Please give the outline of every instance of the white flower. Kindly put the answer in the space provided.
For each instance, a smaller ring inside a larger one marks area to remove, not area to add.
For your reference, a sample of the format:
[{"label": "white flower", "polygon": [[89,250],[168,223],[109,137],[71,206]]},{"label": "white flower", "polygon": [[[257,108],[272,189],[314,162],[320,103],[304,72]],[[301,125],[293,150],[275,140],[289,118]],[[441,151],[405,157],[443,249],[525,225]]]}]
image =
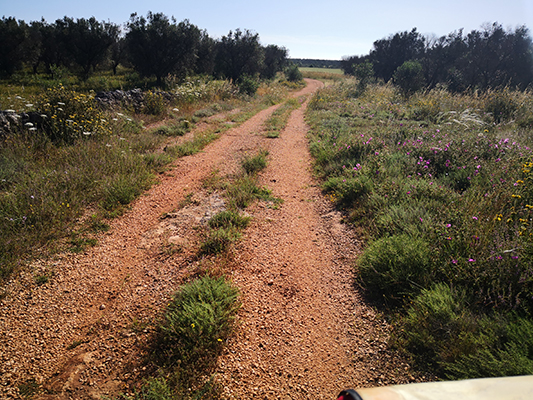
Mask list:
[{"label": "white flower", "polygon": [[117,113],[118,116],[123,116],[125,115],[121,113]]},{"label": "white flower", "polygon": [[28,122],[24,124],[26,125],[25,126],[29,127],[33,127],[33,123],[29,122]]},{"label": "white flower", "polygon": [[30,104],[26,104],[26,107],[33,107],[33,104],[29,103]]},{"label": "white flower", "polygon": [[36,127],[33,127],[29,128],[29,131],[35,131],[38,129]]},{"label": "white flower", "polygon": [[84,130],[83,135],[88,136],[92,134],[92,132],[89,132],[85,131]]},{"label": "white flower", "polygon": [[58,107],[57,110],[59,111],[63,111],[63,109]]},{"label": "white flower", "polygon": [[64,106],[66,104],[62,102],[59,102],[56,104]]},{"label": "white flower", "polygon": [[11,109],[9,109],[4,111],[7,113],[15,113],[15,110]]},{"label": "white flower", "polygon": [[179,109],[177,108],[173,108],[173,111],[178,112],[179,112]]}]

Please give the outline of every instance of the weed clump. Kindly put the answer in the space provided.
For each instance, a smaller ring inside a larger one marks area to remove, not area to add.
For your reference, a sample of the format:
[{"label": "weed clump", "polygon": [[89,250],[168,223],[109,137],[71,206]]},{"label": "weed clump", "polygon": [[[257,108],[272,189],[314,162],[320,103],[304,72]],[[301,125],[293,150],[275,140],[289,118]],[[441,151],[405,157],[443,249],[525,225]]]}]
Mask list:
[{"label": "weed clump", "polygon": [[160,326],[160,335],[156,345],[156,356],[159,362],[166,366],[174,366],[181,365],[182,367],[200,370],[208,370],[214,366],[213,364],[234,327],[236,313],[240,306],[237,300],[239,291],[224,278],[213,278],[206,276],[195,280],[183,286],[174,296],[168,306]]},{"label": "weed clump", "polygon": [[242,167],[247,175],[251,175],[255,174],[266,168],[267,164],[267,160],[266,158],[268,155],[268,151],[264,150],[253,156],[245,156],[241,163]]},{"label": "weed clump", "polygon": [[417,292],[422,288],[427,286],[432,280],[432,273],[430,251],[428,244],[420,238],[414,238],[404,234],[395,236],[381,238],[371,243],[362,255],[358,261],[359,272],[364,285],[369,290],[375,295],[385,292],[388,300],[400,301],[406,296]]},{"label": "weed clump", "polygon": [[243,216],[235,211],[223,211],[218,213],[211,217],[208,223],[211,228],[224,228],[226,229],[231,228],[242,229],[246,228],[249,224],[251,218],[247,216]]}]

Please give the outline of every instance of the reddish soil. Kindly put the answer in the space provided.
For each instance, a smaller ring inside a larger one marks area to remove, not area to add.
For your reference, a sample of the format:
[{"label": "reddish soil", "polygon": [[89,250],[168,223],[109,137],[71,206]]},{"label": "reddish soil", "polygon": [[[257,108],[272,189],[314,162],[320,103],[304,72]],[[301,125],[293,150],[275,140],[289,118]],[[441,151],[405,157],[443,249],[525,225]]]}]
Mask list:
[{"label": "reddish soil", "polygon": [[[153,329],[153,324],[174,292],[186,277],[205,269],[223,268],[242,292],[238,327],[219,362],[217,378],[224,388],[224,397],[230,399],[333,399],[342,388],[404,383],[411,380],[409,366],[387,349],[389,327],[362,299],[354,283],[353,264],[358,251],[358,242],[348,226],[341,223],[343,217],[323,197],[312,174],[304,119],[305,103],[290,116],[286,129],[275,140],[262,135],[264,122],[278,106],[260,112],[241,125],[228,131],[198,154],[177,160],[172,169],[160,176],[160,182],[135,202],[127,213],[111,222],[111,230],[98,238],[98,245],[80,254],[63,253],[51,259],[38,261],[6,285],[7,295],[0,304],[0,399],[21,398],[21,391],[41,387],[37,399],[95,399],[131,391],[131,387],[143,374],[143,346]],[[260,201],[247,210],[253,218],[242,239],[219,264],[197,257],[198,231],[194,226],[200,226],[225,205],[221,194],[203,189],[202,182],[216,169],[220,177],[235,172],[243,155],[256,152],[261,148],[269,150],[269,166],[261,175],[262,184],[284,201],[278,207]],[[309,79],[307,87],[293,96],[310,95],[322,85]],[[36,286],[34,275],[53,274],[48,284]]]}]

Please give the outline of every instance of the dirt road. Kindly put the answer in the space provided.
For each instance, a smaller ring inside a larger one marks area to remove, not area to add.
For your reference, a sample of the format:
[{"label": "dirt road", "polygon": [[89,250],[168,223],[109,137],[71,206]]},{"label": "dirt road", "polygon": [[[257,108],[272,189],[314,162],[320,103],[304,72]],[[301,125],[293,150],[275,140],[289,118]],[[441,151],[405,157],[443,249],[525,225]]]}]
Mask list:
[{"label": "dirt road", "polygon": [[[82,254],[62,254],[51,260],[37,262],[18,279],[6,285],[8,296],[2,300],[0,312],[0,398],[18,398],[40,387],[39,399],[95,399],[125,391],[143,373],[141,359],[143,344],[150,333],[151,325],[185,276],[203,265],[196,257],[197,232],[190,228],[201,224],[224,205],[221,195],[203,190],[200,182],[217,169],[221,176],[234,171],[244,153],[266,148],[270,152],[269,165],[262,175],[262,183],[285,202],[276,209],[259,202],[248,210],[254,220],[232,252],[230,274],[241,290],[243,306],[239,315],[239,326],[220,361],[217,379],[223,384],[226,398],[243,399],[253,395],[264,399],[332,399],[342,388],[409,381],[409,368],[386,349],[388,328],[361,299],[353,284],[352,264],[358,248],[357,242],[346,225],[341,224],[342,215],[334,210],[321,195],[311,172],[311,162],[307,149],[304,115],[307,102],[291,115],[287,126],[278,139],[265,139],[261,126],[277,106],[262,111],[240,126],[229,130],[201,153],[175,161],[174,168],[160,177],[160,183],[136,201],[125,215],[113,221],[110,231],[99,238],[99,244]],[[321,86],[321,82],[309,80],[307,87],[295,95],[309,95]],[[32,276],[47,273],[53,274],[49,283],[37,287]]]}]

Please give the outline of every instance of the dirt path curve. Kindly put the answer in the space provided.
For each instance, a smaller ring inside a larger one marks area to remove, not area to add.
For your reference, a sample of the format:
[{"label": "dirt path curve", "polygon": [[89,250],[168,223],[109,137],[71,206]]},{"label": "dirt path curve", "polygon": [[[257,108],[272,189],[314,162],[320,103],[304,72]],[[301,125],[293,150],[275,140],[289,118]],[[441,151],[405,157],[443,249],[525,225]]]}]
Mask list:
[{"label": "dirt path curve", "polygon": [[[220,363],[221,377],[230,398],[241,399],[250,393],[264,394],[263,398],[297,398],[331,398],[339,388],[356,383],[385,381],[396,373],[383,375],[378,364],[390,363],[391,357],[383,350],[387,327],[376,322],[371,311],[362,306],[351,286],[350,263],[353,257],[353,241],[339,222],[340,216],[325,205],[311,178],[305,140],[304,107],[294,113],[280,139],[269,140],[260,135],[263,123],[277,106],[260,112],[240,126],[229,130],[201,153],[178,160],[172,170],[160,176],[160,183],[138,199],[124,216],[113,221],[109,232],[100,236],[98,245],[82,254],[62,254],[51,260],[36,262],[31,269],[5,286],[8,294],[0,303],[0,399],[18,399],[23,394],[38,391],[40,399],[97,399],[124,391],[143,373],[140,361],[143,343],[150,334],[150,326],[184,277],[200,263],[194,256],[195,230],[190,228],[201,223],[222,205],[220,195],[202,193],[201,183],[215,168],[226,174],[235,169],[244,152],[269,147],[272,163],[263,177],[264,183],[286,202],[277,210],[265,208],[260,202],[252,211],[254,223],[235,250],[237,265],[233,278],[243,292],[242,324]],[[308,86],[295,96],[313,93],[322,83],[308,80]],[[53,274],[50,282],[37,287],[34,275]]]}]

